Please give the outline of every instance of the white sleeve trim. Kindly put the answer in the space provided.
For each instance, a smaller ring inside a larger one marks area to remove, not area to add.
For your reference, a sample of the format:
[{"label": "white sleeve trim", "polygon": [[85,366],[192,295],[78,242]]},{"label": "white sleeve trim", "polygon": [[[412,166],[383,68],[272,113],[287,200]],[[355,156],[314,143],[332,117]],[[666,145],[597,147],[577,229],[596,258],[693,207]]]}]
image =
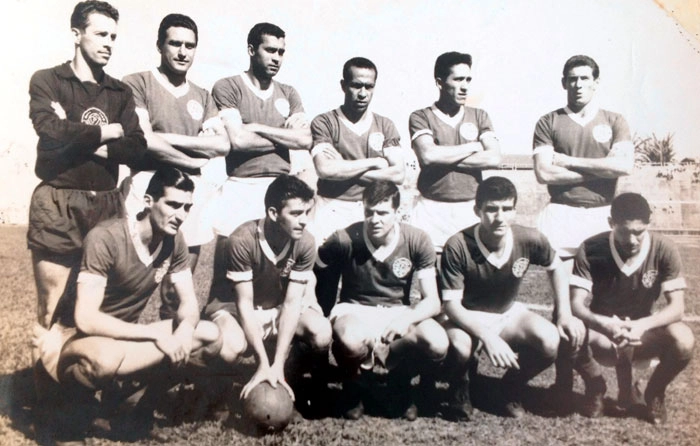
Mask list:
[{"label": "white sleeve trim", "polygon": [[570,286],[581,288],[589,292],[592,290],[592,282],[589,280],[575,275],[571,275],[570,280]]},{"label": "white sleeve trim", "polygon": [[247,271],[227,271],[226,276],[227,279],[233,282],[244,282],[253,280],[253,273],[252,269]]},{"label": "white sleeve trim", "polygon": [[436,271],[435,267],[430,267],[428,268],[422,269],[417,271],[416,273],[418,278],[421,279],[426,279],[435,278],[436,276]]},{"label": "white sleeve trim", "polygon": [[239,126],[243,124],[241,115],[238,109],[231,108],[220,110],[219,115],[222,120],[227,121],[234,125]]},{"label": "white sleeve trim", "polygon": [[313,158],[320,153],[322,153],[323,149],[329,147],[334,150],[333,146],[329,143],[319,143],[313,147],[310,153],[312,158]]},{"label": "white sleeve trim", "polygon": [[295,281],[301,281],[306,282],[312,279],[313,273],[314,272],[310,270],[304,271],[293,271],[295,270],[291,271],[289,275],[289,279]]},{"label": "white sleeve trim", "polygon": [[548,154],[549,153],[553,153],[554,151],[554,147],[550,145],[543,145],[541,146],[535,147],[533,151],[533,156],[542,153]]},{"label": "white sleeve trim", "polygon": [[433,133],[432,130],[428,129],[422,129],[413,134],[412,138],[411,136],[411,141],[413,141],[419,137],[423,135],[431,135],[432,137]]},{"label": "white sleeve trim", "polygon": [[83,271],[78,274],[77,283],[91,284],[93,285],[106,286],[107,282],[107,278],[97,274],[91,273]]},{"label": "white sleeve trim", "polygon": [[461,301],[463,297],[463,290],[442,290],[442,298],[443,302],[456,301]]},{"label": "white sleeve trim", "polygon": [[555,256],[555,258],[553,262],[548,266],[543,267],[548,271],[552,271],[559,267],[562,263],[561,259],[557,256]]},{"label": "white sleeve trim", "polygon": [[191,281],[192,277],[192,273],[190,268],[185,268],[187,269],[170,274],[170,278],[172,283],[174,284],[180,282],[189,278]]},{"label": "white sleeve trim", "polygon": [[322,269],[326,268],[328,265],[323,262],[320,258],[320,256],[317,256],[316,258],[315,265]]},{"label": "white sleeve trim", "polygon": [[682,277],[678,277],[673,279],[672,279],[662,283],[661,286],[661,292],[669,292],[687,288],[686,280]]}]

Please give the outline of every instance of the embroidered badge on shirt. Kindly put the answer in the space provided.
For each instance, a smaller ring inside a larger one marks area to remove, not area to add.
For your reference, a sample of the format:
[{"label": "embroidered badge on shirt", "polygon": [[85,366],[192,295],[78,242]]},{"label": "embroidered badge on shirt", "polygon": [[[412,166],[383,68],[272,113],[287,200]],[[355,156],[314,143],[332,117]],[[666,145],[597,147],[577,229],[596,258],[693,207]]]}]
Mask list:
[{"label": "embroidered badge on shirt", "polygon": [[192,99],[187,102],[187,110],[191,117],[195,120],[202,120],[204,110],[201,104],[195,100]]},{"label": "embroidered badge on shirt", "polygon": [[642,285],[647,289],[651,288],[654,284],[658,275],[658,271],[656,270],[652,270],[645,272],[642,278]]},{"label": "embroidered badge on shirt", "polygon": [[471,123],[472,122],[462,123],[459,129],[459,132],[462,137],[469,142],[476,141],[479,133],[478,129],[475,124]]},{"label": "embroidered badge on shirt", "polygon": [[610,141],[612,137],[613,132],[610,126],[606,124],[599,124],[593,128],[593,136],[596,141],[600,143],[606,143]]},{"label": "embroidered badge on shirt", "polygon": [[108,124],[108,119],[106,115],[103,111],[95,107],[91,107],[84,111],[81,117],[81,122],[85,124],[92,125],[100,126]]},{"label": "embroidered badge on shirt", "polygon": [[288,101],[284,98],[278,98],[274,103],[276,110],[285,118],[289,116],[290,110],[290,105]]},{"label": "embroidered badge on shirt", "polygon": [[296,261],[292,258],[288,258],[285,265],[280,274],[281,277],[289,277],[293,267]]},{"label": "embroidered badge on shirt", "polygon": [[515,277],[520,278],[524,275],[528,268],[529,264],[529,259],[523,257],[518,259],[514,263],[512,268],[512,272]]},{"label": "embroidered badge on shirt", "polygon": [[161,266],[156,269],[154,278],[156,282],[156,283],[160,283],[164,277],[168,272],[170,264],[170,260],[166,259]]},{"label": "embroidered badge on shirt", "polygon": [[412,268],[412,262],[408,259],[404,257],[395,259],[392,265],[392,270],[395,276],[399,278],[403,278],[407,276],[410,272]]},{"label": "embroidered badge on shirt", "polygon": [[379,132],[374,132],[369,135],[368,140],[368,145],[371,150],[377,152],[381,153],[383,148],[384,141],[385,139],[383,133]]}]

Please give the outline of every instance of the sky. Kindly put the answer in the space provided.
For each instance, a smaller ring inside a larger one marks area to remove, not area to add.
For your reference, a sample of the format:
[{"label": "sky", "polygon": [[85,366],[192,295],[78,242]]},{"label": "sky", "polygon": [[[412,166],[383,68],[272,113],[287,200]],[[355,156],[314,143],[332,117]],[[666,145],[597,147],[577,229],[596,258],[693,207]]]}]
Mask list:
[{"label": "sky", "polygon": [[[437,100],[437,92],[432,73],[435,58],[443,52],[455,50],[472,54],[474,62],[469,104],[488,111],[505,154],[530,154],[533,129],[539,117],[565,104],[566,95],[560,84],[562,64],[573,54],[587,54],[596,59],[602,69],[597,99],[601,107],[624,114],[633,133],[643,136],[674,134],[675,150],[680,157],[700,157],[700,86],[700,41],[676,22],[654,0],[590,0],[585,2],[569,0],[451,0],[435,1],[413,0],[298,0],[292,1],[154,0],[119,0],[111,3],[121,11],[118,38],[107,72],[119,79],[129,73],[151,69],[160,62],[155,45],[158,24],[164,15],[173,12],[188,14],[198,23],[200,40],[190,80],[209,90],[217,79],[247,70],[246,35],[253,24],[265,20],[281,26],[287,33],[287,53],[277,80],[292,85],[299,91],[309,118],[338,106],[343,101],[339,83],[343,63],[352,56],[365,56],[377,63],[379,73],[372,110],[394,120],[406,148],[410,147],[407,124],[410,113]],[[75,1],[13,0],[4,2],[1,23],[4,61],[0,85],[0,97],[4,102],[0,115],[0,185],[30,191],[17,195],[27,201],[37,179],[33,176],[36,137],[28,117],[28,83],[33,71],[62,63],[74,56],[69,21]],[[0,202],[1,211],[9,198],[3,192]]]}]

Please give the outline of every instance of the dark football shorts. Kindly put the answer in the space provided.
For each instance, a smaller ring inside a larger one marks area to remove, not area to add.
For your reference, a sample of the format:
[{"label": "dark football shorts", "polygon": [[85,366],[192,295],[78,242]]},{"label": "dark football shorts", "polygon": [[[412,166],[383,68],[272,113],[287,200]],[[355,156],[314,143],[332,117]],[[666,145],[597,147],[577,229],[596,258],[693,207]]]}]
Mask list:
[{"label": "dark football shorts", "polygon": [[107,191],[89,191],[69,189],[58,189],[46,184],[41,184],[35,189],[31,199],[27,240],[28,248],[35,252],[52,257],[62,257],[81,256],[83,240],[89,231],[100,222],[112,218],[124,216],[123,199],[122,195],[118,189]]}]

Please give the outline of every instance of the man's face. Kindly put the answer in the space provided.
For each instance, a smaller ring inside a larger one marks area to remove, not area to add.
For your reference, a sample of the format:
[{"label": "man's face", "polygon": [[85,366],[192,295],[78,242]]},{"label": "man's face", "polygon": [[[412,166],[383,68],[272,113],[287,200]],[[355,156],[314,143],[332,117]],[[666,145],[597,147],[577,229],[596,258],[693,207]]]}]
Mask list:
[{"label": "man's face", "polygon": [[514,198],[502,200],[491,200],[483,202],[480,208],[475,208],[475,212],[479,216],[481,226],[487,234],[497,237],[502,237],[506,235],[515,217],[515,209]]},{"label": "man's face", "polygon": [[391,199],[387,199],[372,206],[364,205],[365,227],[368,234],[373,241],[380,241],[385,239],[394,227],[398,219],[397,210],[392,207]]},{"label": "man's face", "polygon": [[598,79],[594,79],[592,67],[586,66],[578,66],[572,68],[562,80],[562,85],[567,91],[567,102],[569,106],[573,106],[577,108],[583,107],[591,101],[598,85]]},{"label": "man's face", "polygon": [[108,62],[111,56],[114,42],[116,39],[117,24],[113,19],[98,13],[93,13],[88,16],[87,24],[84,30],[73,28],[74,40],[86,62],[92,66],[104,67]]},{"label": "man's face", "polygon": [[613,233],[614,242],[619,254],[625,259],[633,256],[639,253],[641,249],[642,243],[647,233],[648,223],[645,223],[641,220],[627,220],[621,223],[613,222],[611,219],[609,220]]},{"label": "man's face", "polygon": [[290,238],[294,240],[301,239],[308,221],[308,214],[312,204],[299,198],[293,198],[285,201],[281,211],[270,211],[273,219]]},{"label": "man's face", "polygon": [[469,86],[472,80],[471,73],[471,68],[466,64],[458,64],[451,67],[449,75],[444,79],[438,79],[437,82],[440,93],[441,99],[445,99],[456,105],[464,105],[466,102]]},{"label": "man's face", "polygon": [[341,80],[341,86],[345,95],[344,106],[357,113],[364,113],[367,109],[372,99],[376,80],[376,74],[374,70],[367,68],[350,67],[351,76],[350,80]]},{"label": "man's face", "polygon": [[163,196],[158,200],[154,202],[150,196],[146,194],[146,204],[150,209],[150,219],[154,232],[158,232],[167,235],[175,235],[187,216],[192,206],[192,192],[184,191],[175,187],[165,187]]},{"label": "man's face", "polygon": [[171,27],[166,30],[166,35],[164,40],[159,49],[161,56],[161,65],[173,73],[185,75],[192,65],[196,51],[197,43],[195,35],[193,31],[187,28],[179,27]]},{"label": "man's face", "polygon": [[281,67],[285,51],[285,39],[265,34],[262,37],[262,41],[256,49],[249,45],[248,50],[252,65],[258,69],[254,70],[259,73],[264,73],[269,79],[276,75]]}]

